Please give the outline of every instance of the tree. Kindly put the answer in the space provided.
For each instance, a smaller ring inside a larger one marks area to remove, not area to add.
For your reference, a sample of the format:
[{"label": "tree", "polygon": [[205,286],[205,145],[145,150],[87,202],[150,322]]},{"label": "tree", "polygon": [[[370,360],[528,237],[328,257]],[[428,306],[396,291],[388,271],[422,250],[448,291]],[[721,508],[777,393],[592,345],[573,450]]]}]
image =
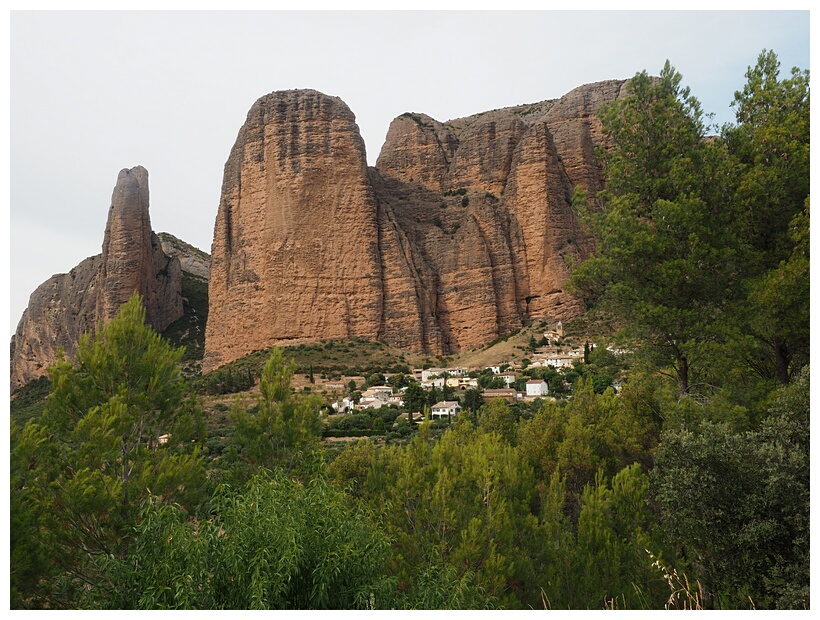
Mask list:
[{"label": "tree", "polygon": [[[230,415],[235,427],[233,445],[234,458],[228,462],[233,465],[244,464],[249,474],[264,468],[280,467],[289,472],[294,471],[308,464],[306,457],[313,452],[318,445],[321,435],[321,422],[318,414],[322,400],[316,395],[294,396],[290,386],[295,369],[295,361],[285,362],[282,350],[274,346],[264,368],[260,380],[260,390],[255,410],[248,409],[242,401],[237,401]],[[236,467],[234,473],[239,471]]]},{"label": "tree", "polygon": [[473,412],[477,412],[484,403],[482,390],[479,388],[470,388],[464,391],[461,401],[462,407],[466,410]]},{"label": "tree", "polygon": [[573,586],[567,594],[570,608],[594,607],[597,602],[601,607],[617,602],[628,608],[659,608],[668,593],[663,575],[651,566],[652,558],[647,551],[659,547],[654,517],[648,509],[646,500],[650,482],[637,463],[620,470],[608,483],[600,471],[595,477],[595,481],[584,487],[573,555]]},{"label": "tree", "polygon": [[356,609],[391,607],[395,600],[395,584],[383,571],[390,543],[366,509],[349,507],[348,497],[318,478],[303,485],[279,471],[258,473],[239,491],[223,486],[217,489],[212,500],[212,515],[206,520],[194,524],[176,507],[147,502],[136,535],[136,545],[127,558],[110,560],[106,565],[115,586],[111,591],[88,591],[85,596],[94,607],[149,609]]},{"label": "tree", "polygon": [[744,90],[736,92],[732,106],[735,110],[737,124],[724,126],[722,134],[732,160],[736,188],[732,197],[736,218],[734,230],[744,245],[743,264],[745,273],[759,274],[774,268],[789,256],[789,230],[791,220],[802,211],[810,189],[810,99],[808,70],[791,69],[791,78],[780,79],[780,63],[773,51],[763,50],[755,66],[747,69]]},{"label": "tree", "polygon": [[610,388],[602,394],[595,394],[591,379],[580,378],[571,401],[565,405],[547,401],[532,420],[520,425],[518,442],[539,479],[549,479],[554,472],[563,477],[568,496],[568,512],[578,508],[584,487],[594,482],[596,473],[601,469],[605,478],[610,478],[623,468],[636,462],[651,465],[649,453],[657,441],[656,428],[639,414],[626,408],[623,401]]},{"label": "tree", "polygon": [[503,399],[493,399],[478,410],[478,429],[487,433],[495,432],[498,436],[511,445],[517,445],[517,421],[515,413],[511,410],[508,404]]},{"label": "tree", "polygon": [[651,475],[654,500],[660,508],[662,526],[670,543],[676,545],[698,570],[710,596],[709,604],[714,607],[772,609],[807,608],[809,604],[809,535],[810,493],[809,412],[809,369],[805,367],[795,381],[780,390],[759,429],[737,433],[726,424],[705,423],[699,433],[678,429],[664,431],[656,456],[656,466]]},{"label": "tree", "polygon": [[428,396],[426,391],[421,386],[418,382],[412,381],[407,388],[404,395],[404,402],[408,412],[411,414],[415,412],[421,412],[427,401]]},{"label": "tree", "polygon": [[[145,309],[136,293],[120,310],[116,318],[94,336],[82,337],[74,364],[62,358],[50,371],[52,391],[41,419],[29,421],[12,453],[28,458],[28,472],[16,479],[15,504],[19,510],[36,511],[29,523],[51,556],[52,587],[61,582],[59,597],[47,592],[37,580],[17,586],[28,604],[70,608],[84,587],[106,587],[107,577],[100,567],[103,557],[125,557],[133,540],[132,529],[138,520],[140,502],[149,496],[162,505],[175,501],[190,511],[197,510],[205,484],[204,463],[198,448],[205,434],[196,402],[189,397],[179,364],[183,350],[174,349],[145,323]],[[43,595],[43,599],[31,599],[31,595]]]},{"label": "tree", "polygon": [[629,81],[629,96],[602,107],[602,123],[612,142],[612,149],[603,152],[607,189],[598,196],[596,209],[587,208],[582,192],[576,192],[576,203],[598,241],[595,255],[572,270],[572,286],[587,302],[610,306],[624,322],[626,334],[642,345],[640,353],[654,355],[662,371],[670,367],[680,395],[690,394],[693,357],[697,356],[698,344],[711,338],[731,276],[736,272],[736,255],[727,240],[729,217],[720,181],[726,153],[719,143],[705,139],[705,126],[699,102],[681,84],[681,75],[667,62],[657,80],[642,72]]},{"label": "tree", "polygon": [[404,372],[401,372],[391,375],[389,382],[390,386],[395,390],[399,390],[409,385],[409,381],[407,376]]},{"label": "tree", "polygon": [[774,52],[763,50],[755,66],[748,69],[743,90],[736,92],[734,102],[737,124],[724,126],[722,134],[730,156],[733,186],[732,207],[734,215],[733,230],[741,260],[740,278],[746,281],[742,292],[733,310],[741,332],[753,338],[747,357],[750,366],[764,378],[774,378],[781,383],[787,383],[808,360],[808,219],[810,165],[810,111],[809,72],[793,68],[789,78],[780,79],[780,64]]},{"label": "tree", "polygon": [[787,383],[809,362],[810,324],[809,302],[810,298],[809,224],[808,197],[805,210],[793,218],[790,229],[791,255],[778,265],[751,281],[744,311],[739,310],[746,321],[745,329],[755,338],[747,351],[746,361],[763,377],[775,377],[782,385]]}]

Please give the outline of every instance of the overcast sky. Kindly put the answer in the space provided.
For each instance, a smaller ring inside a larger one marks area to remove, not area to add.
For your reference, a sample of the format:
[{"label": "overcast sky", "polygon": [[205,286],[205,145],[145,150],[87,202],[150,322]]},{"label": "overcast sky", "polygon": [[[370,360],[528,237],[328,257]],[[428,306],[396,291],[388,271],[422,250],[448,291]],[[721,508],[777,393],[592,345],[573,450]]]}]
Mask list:
[{"label": "overcast sky", "polygon": [[310,87],[341,98],[353,111],[365,142],[369,164],[374,164],[391,120],[406,111],[423,112],[443,121],[501,107],[558,98],[577,86],[601,80],[629,78],[642,69],[657,74],[669,58],[706,111],[715,113],[718,124],[734,121],[730,103],[763,48],[777,52],[784,77],[792,67],[809,68],[809,12],[383,12],[342,12],[12,12],[10,19],[10,335],[14,330],[33,290],[53,274],[66,272],[82,260],[100,252],[111,195],[119,170],[142,164],[149,172],[151,221],[155,231],[167,231],[209,253],[220,194],[223,166],[248,110],[257,98],[276,90]]}]

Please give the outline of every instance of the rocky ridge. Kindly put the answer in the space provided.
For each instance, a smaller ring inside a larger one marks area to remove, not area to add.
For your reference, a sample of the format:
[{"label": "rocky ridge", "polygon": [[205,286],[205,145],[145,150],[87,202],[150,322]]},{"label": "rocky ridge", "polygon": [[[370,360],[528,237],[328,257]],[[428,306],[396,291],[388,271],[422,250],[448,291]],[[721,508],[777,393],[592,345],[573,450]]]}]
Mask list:
[{"label": "rocky ridge", "polygon": [[566,319],[581,313],[583,305],[564,290],[569,260],[583,259],[592,248],[592,238],[581,228],[569,205],[576,185],[593,194],[603,187],[603,176],[594,158],[594,148],[605,145],[597,112],[600,103],[624,96],[625,81],[609,81],[580,87],[560,99],[502,109],[442,123],[424,114],[406,113],[393,120],[375,167],[367,168],[363,144],[352,112],[340,99],[312,91],[278,91],[261,98],[252,107],[226,163],[212,254],[209,315],[203,370],[210,370],[259,348],[312,339],[358,337],[381,340],[393,346],[426,354],[443,354],[481,345],[534,319]]}]

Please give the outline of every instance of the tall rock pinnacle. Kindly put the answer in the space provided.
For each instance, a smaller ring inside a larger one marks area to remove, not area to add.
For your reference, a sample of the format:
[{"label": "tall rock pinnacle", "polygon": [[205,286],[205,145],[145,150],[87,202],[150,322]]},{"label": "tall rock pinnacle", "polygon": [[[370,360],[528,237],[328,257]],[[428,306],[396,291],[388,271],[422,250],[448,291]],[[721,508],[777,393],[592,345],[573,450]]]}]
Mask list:
[{"label": "tall rock pinnacle", "polygon": [[111,320],[135,291],[142,295],[146,309],[147,321],[160,332],[183,315],[180,260],[167,257],[162,251],[160,241],[151,229],[149,214],[148,172],[142,166],[120,171],[112,197],[101,254],[85,260],[68,273],[53,276],[33,292],[16,330],[11,365],[11,389],[16,388],[46,373],[48,367],[56,361],[58,347],[70,358],[75,354],[80,336]]},{"label": "tall rock pinnacle", "polygon": [[151,228],[149,209],[148,171],[140,165],[129,170],[125,169],[120,171],[112,197],[102,248],[102,261],[100,278],[104,285],[101,289],[97,305],[97,320],[105,323],[114,318],[120,308],[136,290],[143,298],[148,322],[158,331],[162,331],[183,314],[181,291],[181,269],[178,261],[166,256],[162,251],[160,241]]}]

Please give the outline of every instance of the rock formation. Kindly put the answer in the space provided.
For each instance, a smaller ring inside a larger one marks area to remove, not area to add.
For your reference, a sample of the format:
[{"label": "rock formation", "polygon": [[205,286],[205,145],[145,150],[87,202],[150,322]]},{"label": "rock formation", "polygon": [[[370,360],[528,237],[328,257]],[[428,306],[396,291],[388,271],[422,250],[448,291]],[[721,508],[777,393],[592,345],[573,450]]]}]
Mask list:
[{"label": "rock formation", "polygon": [[210,278],[210,256],[203,251],[189,244],[166,232],[159,232],[157,235],[161,243],[161,247],[164,254],[169,257],[176,257],[179,261],[181,266],[182,272],[206,281]]},{"label": "rock formation", "polygon": [[582,86],[558,100],[497,110],[442,123],[423,114],[405,113],[393,121],[375,167],[369,169],[353,114],[341,100],[313,91],[280,91],[260,98],[251,109],[226,164],[212,252],[209,317],[203,371],[208,371],[255,350],[292,341],[359,336],[427,354],[442,354],[481,345],[535,318],[566,319],[579,314],[582,304],[564,290],[569,260],[586,257],[593,244],[569,208],[576,185],[593,194],[604,186],[601,171],[594,158],[594,147],[605,144],[596,110],[601,103],[623,96],[624,80]]},{"label": "rock formation", "polygon": [[46,373],[48,367],[56,361],[58,348],[62,348],[67,358],[74,356],[80,336],[111,320],[135,291],[143,296],[148,322],[159,332],[183,315],[180,260],[164,255],[157,236],[152,232],[148,210],[148,173],[142,166],[120,171],[113,194],[101,254],[84,260],[68,273],[53,276],[33,292],[16,330],[11,365],[11,386],[12,390]]},{"label": "rock formation", "polygon": [[212,251],[206,350],[203,368],[214,368],[254,350],[280,342],[319,338],[379,338],[382,313],[382,286],[376,197],[368,180],[365,151],[353,114],[341,100],[313,91],[287,91],[262,97],[252,106],[226,164]]}]

